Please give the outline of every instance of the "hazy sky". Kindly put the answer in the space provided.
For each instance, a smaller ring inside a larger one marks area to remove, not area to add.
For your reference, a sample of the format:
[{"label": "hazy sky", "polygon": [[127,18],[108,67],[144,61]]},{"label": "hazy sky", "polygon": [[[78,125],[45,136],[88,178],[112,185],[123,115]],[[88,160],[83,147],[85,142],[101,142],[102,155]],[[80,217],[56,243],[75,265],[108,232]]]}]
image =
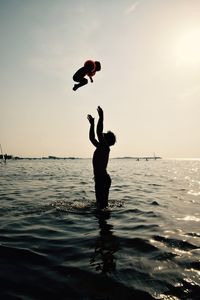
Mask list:
[{"label": "hazy sky", "polygon": [[[112,148],[111,157],[153,155],[154,152],[163,157],[200,157],[200,0],[192,0],[70,0],[0,0],[0,142],[5,153],[22,156],[45,156],[49,155],[91,157],[94,150],[88,139],[89,124],[86,117],[89,112],[97,118],[96,108],[99,104],[104,109],[105,117],[105,130],[111,130],[117,134],[117,144]],[[72,91],[73,83],[72,77],[75,72],[88,59],[100,60],[103,69],[95,75],[93,84],[89,84],[76,91]]]}]

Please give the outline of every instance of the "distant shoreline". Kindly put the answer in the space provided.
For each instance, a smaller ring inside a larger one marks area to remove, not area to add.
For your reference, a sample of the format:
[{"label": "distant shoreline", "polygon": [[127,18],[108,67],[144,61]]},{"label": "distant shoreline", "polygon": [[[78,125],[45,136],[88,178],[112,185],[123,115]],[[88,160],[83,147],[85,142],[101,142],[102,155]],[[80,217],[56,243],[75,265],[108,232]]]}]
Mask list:
[{"label": "distant shoreline", "polygon": [[[176,161],[183,160],[187,161],[194,160],[198,160],[199,162],[200,158],[198,157],[163,157],[165,158],[158,156],[137,156],[139,157],[133,156],[124,156],[120,157],[112,157],[109,159],[114,160],[128,160],[143,161],[162,160],[162,159],[169,160],[178,160]],[[6,161],[10,160],[14,161],[19,160],[81,160],[92,159],[92,157],[59,157],[55,156],[39,157],[22,157],[10,155],[7,155]],[[4,159],[2,157],[2,155],[0,155],[0,163],[1,165],[4,161]]]},{"label": "distant shoreline", "polygon": [[[39,157],[22,157],[10,155],[7,155],[7,159],[10,160],[67,160],[84,159],[91,159],[88,157],[89,158],[73,157],[59,157],[55,156]],[[126,156],[122,157],[115,157],[110,159],[125,159],[140,160],[153,160],[162,159],[162,157],[158,156],[144,156],[140,157],[140,156],[135,157],[129,156]],[[0,159],[3,159],[2,155],[0,155]]]}]

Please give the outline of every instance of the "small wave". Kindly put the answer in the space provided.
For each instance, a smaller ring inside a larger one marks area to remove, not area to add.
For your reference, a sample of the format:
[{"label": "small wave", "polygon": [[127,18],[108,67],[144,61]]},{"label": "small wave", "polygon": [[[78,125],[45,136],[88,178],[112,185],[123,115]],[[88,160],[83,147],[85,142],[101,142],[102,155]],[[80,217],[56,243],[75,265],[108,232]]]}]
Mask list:
[{"label": "small wave", "polygon": [[140,230],[138,231],[143,230],[150,230],[150,231],[155,229],[156,230],[159,226],[155,224],[151,224],[145,225],[141,224],[141,225],[134,226],[133,229],[134,230]]},{"label": "small wave", "polygon": [[142,216],[140,215],[151,217],[157,217],[157,214],[153,211],[146,211],[138,209],[128,209],[124,212],[127,214],[139,215]]},{"label": "small wave", "polygon": [[200,196],[200,192],[198,192],[200,191],[196,192],[192,190],[191,190],[187,192],[189,193],[187,194],[195,196]]},{"label": "small wave", "polygon": [[157,241],[161,242],[170,247],[177,248],[181,250],[187,251],[195,249],[199,248],[198,247],[186,241],[176,239],[168,238],[160,236],[154,236],[154,239]]},{"label": "small wave", "polygon": [[32,250],[23,248],[15,247],[11,247],[3,245],[0,245],[0,255],[1,259],[3,259],[4,263],[6,259],[10,262],[8,263],[14,262],[19,264],[20,262],[25,264],[26,261],[36,264],[43,264],[48,261],[48,259],[45,255]]},{"label": "small wave", "polygon": [[121,238],[122,239],[121,243],[125,245],[125,247],[130,248],[133,250],[140,252],[146,252],[157,251],[158,249],[157,247],[153,245],[147,240],[139,238]]},{"label": "small wave", "polygon": [[150,204],[152,205],[159,206],[159,203],[156,201],[152,201]]},{"label": "small wave", "polygon": [[195,216],[191,216],[190,215],[186,216],[182,218],[177,218],[177,220],[189,221],[200,222],[200,218]]},{"label": "small wave", "polygon": [[163,185],[154,183],[148,183],[149,186],[159,187],[163,187]]},{"label": "small wave", "polygon": [[155,255],[154,253],[153,258],[160,261],[165,261],[173,259],[175,256],[176,258],[176,254],[162,250],[159,250],[159,253]]},{"label": "small wave", "polygon": [[193,237],[200,237],[200,233],[190,232],[192,233],[189,233],[185,234]]},{"label": "small wave", "polygon": [[179,263],[181,265],[186,269],[192,269],[197,271],[199,275],[200,267],[200,261],[184,261]]}]

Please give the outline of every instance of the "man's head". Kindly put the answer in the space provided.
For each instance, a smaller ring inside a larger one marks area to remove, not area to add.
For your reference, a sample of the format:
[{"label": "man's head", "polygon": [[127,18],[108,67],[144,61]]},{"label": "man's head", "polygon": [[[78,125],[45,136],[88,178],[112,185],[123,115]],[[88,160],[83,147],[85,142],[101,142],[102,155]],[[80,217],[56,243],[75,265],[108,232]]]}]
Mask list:
[{"label": "man's head", "polygon": [[116,141],[116,137],[113,132],[109,131],[106,133],[104,133],[104,138],[107,144],[110,146],[114,145]]}]

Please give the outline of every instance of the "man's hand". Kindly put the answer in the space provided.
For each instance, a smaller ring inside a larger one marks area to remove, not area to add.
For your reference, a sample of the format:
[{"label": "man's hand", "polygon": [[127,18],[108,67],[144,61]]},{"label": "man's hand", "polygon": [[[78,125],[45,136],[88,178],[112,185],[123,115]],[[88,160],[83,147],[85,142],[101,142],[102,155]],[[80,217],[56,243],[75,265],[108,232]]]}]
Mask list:
[{"label": "man's hand", "polygon": [[99,106],[97,107],[97,111],[98,113],[100,118],[104,117],[103,116],[103,111],[101,107]]},{"label": "man's hand", "polygon": [[94,125],[94,118],[90,115],[88,113],[87,118],[88,120],[91,125]]}]

